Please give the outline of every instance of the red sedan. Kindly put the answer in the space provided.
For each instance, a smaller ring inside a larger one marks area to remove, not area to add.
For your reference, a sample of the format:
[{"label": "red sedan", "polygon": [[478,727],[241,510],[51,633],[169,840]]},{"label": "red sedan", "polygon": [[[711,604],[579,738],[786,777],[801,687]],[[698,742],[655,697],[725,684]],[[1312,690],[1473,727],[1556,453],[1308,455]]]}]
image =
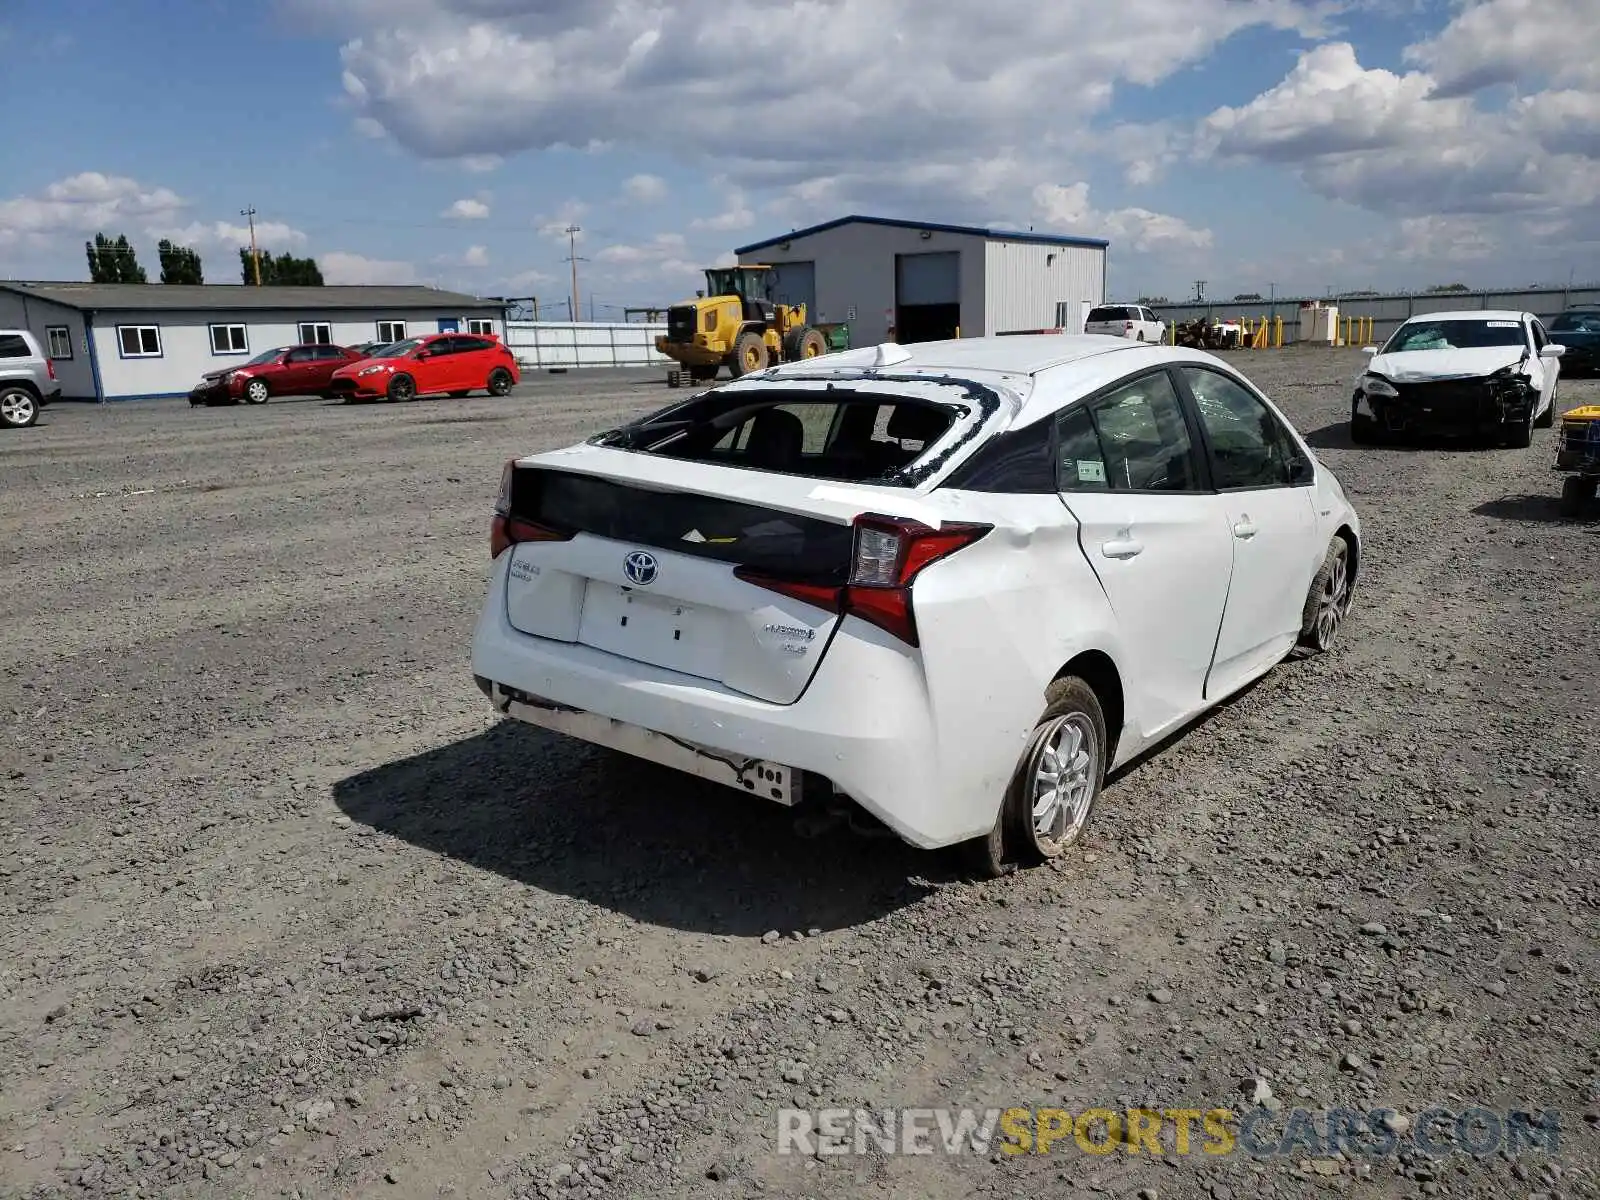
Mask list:
[{"label": "red sedan", "polygon": [[508,348],[494,335],[446,333],[402,340],[378,349],[370,359],[337,369],[328,390],[350,402],[382,398],[403,402],[421,395],[442,394],[457,398],[482,389],[495,396],[505,396],[520,379],[518,364]]},{"label": "red sedan", "polygon": [[191,406],[245,403],[259,404],[276,395],[328,395],[335,373],[342,368],[361,361],[362,355],[355,350],[327,344],[307,344],[273,348],[240,365],[206,373],[191,392],[189,398]]}]

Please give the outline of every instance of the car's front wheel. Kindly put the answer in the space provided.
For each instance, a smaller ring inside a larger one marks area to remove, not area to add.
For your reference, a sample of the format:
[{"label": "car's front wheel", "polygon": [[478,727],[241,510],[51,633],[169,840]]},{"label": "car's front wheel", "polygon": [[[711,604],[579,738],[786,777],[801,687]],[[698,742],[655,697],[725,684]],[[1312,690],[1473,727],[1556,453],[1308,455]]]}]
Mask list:
[{"label": "car's front wheel", "polygon": [[1102,707],[1092,688],[1081,678],[1067,677],[1055,682],[1046,693],[1047,705],[1032,734],[998,812],[995,826],[986,837],[976,839],[963,847],[970,866],[982,877],[997,877],[1015,865],[1033,865],[1056,858],[1081,839],[1101,789],[1107,767],[1107,737]]},{"label": "car's front wheel", "polygon": [[244,399],[251,404],[263,404],[268,400],[270,393],[269,387],[265,381],[257,379],[248,381],[244,390]]},{"label": "car's front wheel", "polygon": [[1350,607],[1353,583],[1349,543],[1343,537],[1335,536],[1330,543],[1323,562],[1309,588],[1302,615],[1302,626],[1298,644],[1306,653],[1324,653],[1332,647]]},{"label": "car's front wheel", "polygon": [[387,399],[396,402],[407,402],[415,399],[417,392],[415,381],[408,375],[402,374],[396,374],[390,381],[387,388]]},{"label": "car's front wheel", "polygon": [[0,425],[10,428],[24,428],[34,425],[38,418],[40,407],[38,400],[32,393],[22,387],[0,389]]}]

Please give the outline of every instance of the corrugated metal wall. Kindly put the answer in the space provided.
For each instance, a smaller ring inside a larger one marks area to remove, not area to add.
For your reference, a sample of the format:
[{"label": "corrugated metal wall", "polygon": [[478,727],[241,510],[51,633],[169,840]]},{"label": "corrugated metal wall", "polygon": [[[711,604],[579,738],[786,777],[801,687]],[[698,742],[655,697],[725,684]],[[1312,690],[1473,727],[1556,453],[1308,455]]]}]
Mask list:
[{"label": "corrugated metal wall", "polygon": [[666,324],[619,323],[524,322],[512,321],[506,324],[506,343],[523,368],[638,367],[670,364],[670,360],[655,349],[654,338],[666,333]]},{"label": "corrugated metal wall", "polygon": [[1520,289],[1462,293],[1414,293],[1372,297],[1331,298],[1321,297],[1278,297],[1274,303],[1269,301],[1152,305],[1153,310],[1164,322],[1187,321],[1206,312],[1219,319],[1283,317],[1285,342],[1297,339],[1300,302],[1314,299],[1338,305],[1341,320],[1346,317],[1373,317],[1373,338],[1381,342],[1412,315],[1460,309],[1507,309],[1532,312],[1547,322],[1571,304],[1600,304],[1600,285],[1577,288]]},{"label": "corrugated metal wall", "polygon": [[1092,305],[1104,302],[1106,251],[1096,248],[996,241],[988,242],[986,258],[986,328],[975,332],[995,333],[1057,327],[1058,305],[1065,304],[1069,332],[1082,332],[1083,303]]}]

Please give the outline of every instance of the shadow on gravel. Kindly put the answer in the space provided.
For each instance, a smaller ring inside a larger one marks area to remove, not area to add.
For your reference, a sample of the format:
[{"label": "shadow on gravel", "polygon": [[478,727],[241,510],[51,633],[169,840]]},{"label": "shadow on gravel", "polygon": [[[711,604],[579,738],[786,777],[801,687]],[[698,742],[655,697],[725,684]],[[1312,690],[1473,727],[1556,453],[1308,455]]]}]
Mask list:
[{"label": "shadow on gravel", "polygon": [[1540,522],[1581,525],[1593,523],[1600,519],[1600,505],[1591,505],[1577,517],[1568,517],[1561,514],[1559,494],[1552,493],[1507,496],[1478,505],[1472,510],[1475,514],[1503,520],[1527,522]]},{"label": "shadow on gravel", "polygon": [[1464,452],[1480,452],[1499,448],[1462,438],[1429,438],[1395,435],[1390,440],[1373,444],[1358,444],[1351,440],[1348,421],[1339,421],[1304,434],[1305,441],[1314,449],[1329,449],[1412,453],[1424,450],[1450,450]]},{"label": "shadow on gravel", "polygon": [[930,886],[907,878],[955,879],[953,856],[919,852],[890,837],[865,838],[841,829],[808,839],[796,832],[794,813],[670,770],[507,721],[481,734],[352,776],[334,785],[334,803],[356,822],[535,888],[600,905],[649,924],[695,932],[757,937],[770,930],[840,929],[864,924],[923,898]]}]

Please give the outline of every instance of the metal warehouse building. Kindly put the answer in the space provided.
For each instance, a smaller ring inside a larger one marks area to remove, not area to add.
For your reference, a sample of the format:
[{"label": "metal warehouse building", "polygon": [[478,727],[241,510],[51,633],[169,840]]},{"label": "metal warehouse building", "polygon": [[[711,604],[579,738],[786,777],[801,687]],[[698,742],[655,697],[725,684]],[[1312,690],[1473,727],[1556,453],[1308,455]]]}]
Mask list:
[{"label": "metal warehouse building", "polygon": [[806,304],[810,323],[849,323],[852,344],[859,346],[894,340],[902,343],[1056,328],[1079,333],[1090,308],[1105,301],[1108,242],[1102,239],[918,222],[852,215],[736,249],[740,264],[772,264],[778,277],[774,301]]},{"label": "metal warehouse building", "polygon": [[30,329],[51,359],[65,398],[107,400],[184,396],[207,371],[238,363],[277,346],[307,343],[351,345],[445,331],[504,334],[504,307],[498,302],[423,286],[290,286],[113,284],[0,282],[0,328]]}]

